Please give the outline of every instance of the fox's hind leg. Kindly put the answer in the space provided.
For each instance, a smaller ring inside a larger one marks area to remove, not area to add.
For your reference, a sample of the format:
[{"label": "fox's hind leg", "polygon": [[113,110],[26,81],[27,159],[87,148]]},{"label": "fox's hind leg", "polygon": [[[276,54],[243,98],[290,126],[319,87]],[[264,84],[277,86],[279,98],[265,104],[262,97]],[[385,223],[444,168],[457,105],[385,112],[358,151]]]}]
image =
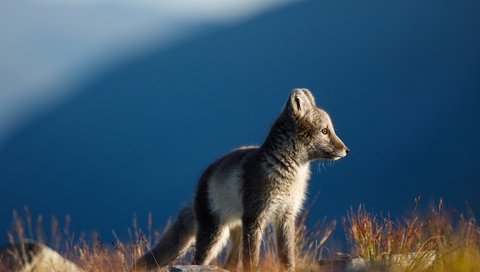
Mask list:
[{"label": "fox's hind leg", "polygon": [[228,270],[233,271],[237,270],[238,265],[240,260],[240,256],[242,244],[242,229],[241,225],[229,229],[231,230],[230,231],[230,235],[231,247],[226,260],[225,264],[225,268]]},{"label": "fox's hind leg", "polygon": [[208,265],[212,259],[214,259],[224,247],[228,239],[229,235],[229,231],[228,227],[215,222],[204,222],[198,224],[196,242],[196,248],[193,263],[199,265]]}]

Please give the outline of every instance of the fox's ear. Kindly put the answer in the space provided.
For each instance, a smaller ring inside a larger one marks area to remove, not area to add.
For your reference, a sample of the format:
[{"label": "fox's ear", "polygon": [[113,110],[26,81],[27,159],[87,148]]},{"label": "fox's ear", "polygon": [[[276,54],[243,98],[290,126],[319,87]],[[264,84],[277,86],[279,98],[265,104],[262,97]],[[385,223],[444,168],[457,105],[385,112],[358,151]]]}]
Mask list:
[{"label": "fox's ear", "polygon": [[301,89],[309,99],[312,106],[316,106],[316,104],[313,94],[309,91],[311,90],[305,89]]},{"label": "fox's ear", "polygon": [[307,113],[312,110],[313,107],[315,107],[315,102],[312,95],[309,90],[305,89],[295,89],[291,91],[289,102],[290,100],[290,106],[292,110],[294,116],[298,117],[302,117]]}]

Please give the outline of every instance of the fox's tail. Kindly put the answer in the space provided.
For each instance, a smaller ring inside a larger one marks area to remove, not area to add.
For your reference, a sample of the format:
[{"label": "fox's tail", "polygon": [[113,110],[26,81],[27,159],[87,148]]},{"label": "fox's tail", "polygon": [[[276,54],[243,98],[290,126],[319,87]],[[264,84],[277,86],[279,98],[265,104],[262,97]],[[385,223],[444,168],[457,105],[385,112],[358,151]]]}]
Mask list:
[{"label": "fox's tail", "polygon": [[148,271],[165,266],[174,260],[186,251],[195,238],[196,222],[194,217],[193,204],[189,203],[181,209],[174,222],[167,230],[161,238],[158,244],[154,248],[139,259],[137,261],[131,271],[139,272],[142,271]]}]

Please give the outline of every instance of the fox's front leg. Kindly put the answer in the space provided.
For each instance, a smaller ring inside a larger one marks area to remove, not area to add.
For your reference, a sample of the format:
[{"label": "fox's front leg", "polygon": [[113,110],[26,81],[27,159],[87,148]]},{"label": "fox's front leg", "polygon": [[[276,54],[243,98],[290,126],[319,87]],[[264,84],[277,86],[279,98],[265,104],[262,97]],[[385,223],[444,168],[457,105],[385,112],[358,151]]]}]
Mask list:
[{"label": "fox's front leg", "polygon": [[287,271],[291,272],[295,271],[295,218],[293,214],[289,212],[287,212],[278,218],[276,223],[277,249],[278,254],[281,265],[281,271]]},{"label": "fox's front leg", "polygon": [[259,261],[260,249],[260,245],[263,232],[263,228],[265,223],[263,217],[256,215],[258,216],[245,216],[242,218],[243,232],[243,250],[242,254],[243,260],[243,271],[256,271]]}]

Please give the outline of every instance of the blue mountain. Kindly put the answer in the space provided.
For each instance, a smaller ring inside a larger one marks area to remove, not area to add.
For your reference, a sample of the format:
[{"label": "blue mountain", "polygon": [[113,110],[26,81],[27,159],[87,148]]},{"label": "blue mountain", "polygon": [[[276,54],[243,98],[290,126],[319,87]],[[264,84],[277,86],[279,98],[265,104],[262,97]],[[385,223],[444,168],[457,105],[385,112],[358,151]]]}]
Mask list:
[{"label": "blue mountain", "polygon": [[98,75],[78,88],[77,95],[62,105],[37,118],[16,133],[0,150],[0,200],[0,231],[9,229],[11,210],[29,206],[33,213],[53,214],[59,217],[70,213],[74,232],[97,230],[108,241],[113,228],[122,237],[126,237],[133,213],[137,213],[140,224],[145,225],[147,213],[152,211],[155,227],[160,228],[193,194],[196,180],[208,163],[236,146],[261,143],[293,87],[308,87],[316,94],[317,103],[331,113],[339,135],[352,151],[347,157],[337,162],[313,162],[309,200],[319,191],[319,198],[310,208],[310,221],[341,217],[349,207],[363,203],[377,211],[389,211],[394,215],[401,215],[419,194],[425,199],[444,198],[448,206],[463,210],[466,201],[475,214],[480,212],[479,184],[480,122],[480,1],[340,1],[321,1],[306,1],[276,10],[237,26],[212,28],[208,33],[167,49],[153,50]]}]

